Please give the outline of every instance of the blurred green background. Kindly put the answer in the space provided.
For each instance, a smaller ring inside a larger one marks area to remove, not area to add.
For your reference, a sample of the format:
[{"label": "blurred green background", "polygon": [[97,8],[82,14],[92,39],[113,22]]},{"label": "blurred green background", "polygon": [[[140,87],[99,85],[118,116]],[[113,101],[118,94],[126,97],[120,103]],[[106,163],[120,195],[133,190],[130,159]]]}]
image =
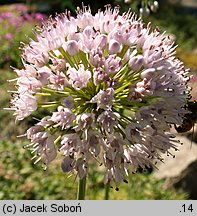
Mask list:
[{"label": "blurred green background", "polygon": [[[14,90],[13,83],[7,81],[15,78],[16,76],[10,66],[18,68],[22,67],[19,47],[21,41],[27,43],[29,39],[34,37],[32,30],[36,25],[41,25],[41,20],[46,19],[50,14],[54,15],[67,9],[71,10],[74,16],[76,7],[82,5],[81,1],[62,0],[30,1],[5,1],[0,1],[0,93],[1,97],[0,104],[1,109],[0,114],[0,195],[0,199],[76,199],[77,187],[77,183],[74,176],[70,177],[61,172],[59,161],[52,163],[45,172],[39,163],[34,165],[31,159],[31,153],[22,147],[29,142],[24,138],[17,138],[18,135],[24,134],[26,129],[34,123],[28,119],[19,123],[14,120],[12,113],[2,109],[9,106],[9,102],[11,95],[7,90]],[[159,26],[162,32],[165,31],[175,38],[175,43],[179,44],[177,51],[177,57],[180,58],[196,77],[197,67],[197,6],[185,6],[180,4],[180,1],[170,1],[164,0],[159,2],[160,7],[157,13],[151,13],[150,16],[144,18],[145,23],[152,22],[153,26]],[[110,199],[185,199],[189,198],[185,192],[180,190],[170,189],[166,190],[163,185],[164,181],[155,179],[149,172],[143,174],[139,172],[138,174],[130,175],[128,184],[121,183],[119,192],[114,189],[110,189]],[[105,189],[103,183],[102,170],[98,170],[93,163],[88,178],[86,199],[104,199]],[[120,0],[108,1],[94,0],[96,1],[83,1],[85,5],[90,5],[93,13],[107,4],[120,5],[122,13],[130,8],[139,15],[139,9],[141,6],[141,0],[131,0],[126,3]],[[196,78],[190,81],[193,88],[193,98],[197,98],[197,93],[195,92],[196,82]]]}]

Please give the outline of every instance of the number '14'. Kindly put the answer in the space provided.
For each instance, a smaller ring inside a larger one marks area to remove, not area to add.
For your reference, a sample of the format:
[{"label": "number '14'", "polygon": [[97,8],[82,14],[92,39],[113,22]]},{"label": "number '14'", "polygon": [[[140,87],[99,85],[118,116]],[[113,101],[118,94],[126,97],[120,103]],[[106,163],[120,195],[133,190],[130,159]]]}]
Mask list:
[{"label": "number '14'", "polygon": [[192,204],[191,203],[188,207],[186,204],[183,204],[182,207],[184,212],[190,211],[191,213],[193,210]]}]

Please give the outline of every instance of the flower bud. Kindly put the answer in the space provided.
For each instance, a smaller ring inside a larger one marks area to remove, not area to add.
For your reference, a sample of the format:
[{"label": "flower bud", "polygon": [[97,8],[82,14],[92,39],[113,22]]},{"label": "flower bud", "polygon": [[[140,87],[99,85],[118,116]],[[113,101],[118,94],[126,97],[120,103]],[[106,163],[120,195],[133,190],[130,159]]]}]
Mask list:
[{"label": "flower bud", "polygon": [[67,108],[72,109],[74,106],[74,101],[73,97],[69,96],[65,98],[61,103],[61,104]]},{"label": "flower bud", "polygon": [[150,11],[147,7],[145,8],[140,8],[140,10],[139,11],[142,17],[148,17],[150,13]]},{"label": "flower bud", "polygon": [[120,48],[120,43],[117,41],[113,39],[111,39],[109,43],[108,53],[111,55],[111,54],[115,54],[119,52]]},{"label": "flower bud", "polygon": [[81,158],[79,158],[76,162],[76,170],[78,173],[80,179],[84,178],[87,174],[87,172],[88,166],[86,161]]},{"label": "flower bud", "polygon": [[75,40],[71,40],[67,42],[67,49],[66,49],[69,54],[69,55],[73,56],[77,54],[79,50],[79,48],[77,42]]},{"label": "flower bud", "polygon": [[83,34],[89,38],[95,34],[95,33],[92,27],[90,26],[88,26],[84,29]]},{"label": "flower bud", "polygon": [[99,50],[104,50],[106,46],[107,42],[107,36],[103,34],[99,35],[95,38],[94,44],[96,48],[97,47],[101,49]]},{"label": "flower bud", "polygon": [[131,0],[124,0],[124,1],[125,4],[129,4],[133,1]]},{"label": "flower bud", "polygon": [[150,8],[152,12],[156,12],[158,10],[159,6],[159,5],[158,1],[154,1],[152,5],[151,4]]},{"label": "flower bud", "polygon": [[133,70],[137,71],[140,70],[144,62],[144,57],[142,55],[138,55],[133,57],[129,60],[129,65],[132,69]]},{"label": "flower bud", "polygon": [[37,71],[38,75],[37,74],[39,81],[40,79],[40,82],[44,85],[49,83],[49,78],[52,73],[50,69],[47,67],[45,66],[41,68]]},{"label": "flower bud", "polygon": [[62,159],[61,167],[64,173],[65,172],[69,172],[74,169],[75,160],[69,156],[65,156],[63,160]]}]

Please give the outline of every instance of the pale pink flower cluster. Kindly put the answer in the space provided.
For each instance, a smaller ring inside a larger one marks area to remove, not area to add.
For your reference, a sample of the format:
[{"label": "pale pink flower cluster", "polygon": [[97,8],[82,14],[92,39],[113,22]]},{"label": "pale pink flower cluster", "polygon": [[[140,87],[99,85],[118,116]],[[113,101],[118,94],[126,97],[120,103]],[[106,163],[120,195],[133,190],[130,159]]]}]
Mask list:
[{"label": "pale pink flower cluster", "polygon": [[16,119],[21,120],[30,115],[36,110],[43,108],[48,110],[49,115],[44,117],[34,126],[27,131],[27,137],[31,142],[31,146],[39,159],[43,160],[46,165],[55,159],[58,151],[62,154],[62,162],[61,167],[64,172],[75,172],[81,179],[88,174],[89,161],[93,160],[107,169],[104,179],[104,183],[126,181],[129,172],[136,172],[140,166],[143,169],[153,166],[155,162],[162,159],[161,153],[171,154],[170,150],[177,149],[176,144],[178,143],[173,135],[169,131],[172,124],[180,125],[186,111],[184,107],[188,97],[188,90],[187,83],[189,79],[188,72],[181,61],[175,58],[174,53],[175,48],[167,36],[161,34],[158,28],[151,31],[150,23],[147,27],[130,11],[121,15],[118,8],[107,6],[105,11],[98,11],[95,15],[91,14],[90,8],[78,9],[76,18],[71,16],[69,12],[58,15],[53,19],[49,19],[36,34],[36,40],[31,40],[23,49],[22,57],[24,64],[24,70],[15,70],[18,76],[17,81],[17,91],[11,102],[11,109],[15,110]]}]

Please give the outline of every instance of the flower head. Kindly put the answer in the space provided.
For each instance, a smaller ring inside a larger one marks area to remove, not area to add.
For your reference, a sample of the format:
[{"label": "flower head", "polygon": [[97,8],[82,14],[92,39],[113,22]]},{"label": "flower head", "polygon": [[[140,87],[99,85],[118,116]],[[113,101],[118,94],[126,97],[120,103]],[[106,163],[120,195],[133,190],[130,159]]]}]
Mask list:
[{"label": "flower head", "polygon": [[31,40],[24,48],[22,56],[25,68],[21,70],[15,70],[18,76],[17,81],[17,93],[11,101],[11,109],[15,110],[14,114],[18,120],[22,120],[40,108],[50,109],[52,115],[44,118],[34,126],[27,131],[27,137],[31,142],[34,150],[46,164],[55,159],[58,150],[63,156],[61,167],[64,172],[76,172],[81,179],[88,174],[89,161],[94,160],[102,164],[107,170],[103,181],[108,182],[113,181],[117,184],[126,179],[129,171],[137,172],[138,167],[144,168],[152,166],[158,160],[162,160],[161,153],[169,153],[172,149],[177,149],[176,144],[178,143],[169,130],[172,124],[181,124],[185,111],[184,107],[188,97],[188,90],[187,83],[189,79],[188,72],[180,61],[174,57],[174,47],[170,40],[157,29],[151,30],[149,24],[146,28],[141,19],[136,18],[130,11],[120,16],[118,7],[113,9],[108,6],[105,11],[98,11],[93,17],[89,7],[78,10],[76,19],[68,13],[61,14],[43,24],[42,28],[36,35],[36,41]]}]

